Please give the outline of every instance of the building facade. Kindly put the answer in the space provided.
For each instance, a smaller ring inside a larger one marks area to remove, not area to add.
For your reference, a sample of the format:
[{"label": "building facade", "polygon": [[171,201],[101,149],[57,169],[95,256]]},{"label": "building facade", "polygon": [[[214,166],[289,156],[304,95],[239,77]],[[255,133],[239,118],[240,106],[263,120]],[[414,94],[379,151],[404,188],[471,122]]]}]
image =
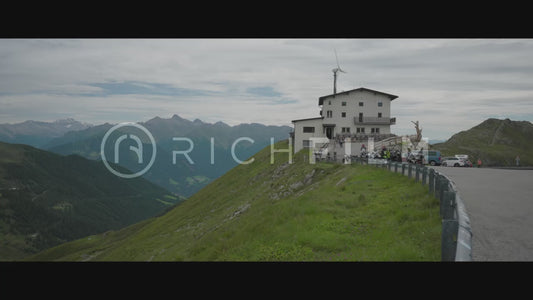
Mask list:
[{"label": "building facade", "polygon": [[310,137],[326,137],[330,140],[344,141],[347,138],[354,141],[358,139],[362,140],[372,137],[377,140],[382,138],[391,136],[391,130],[390,126],[396,124],[396,118],[391,117],[391,104],[398,96],[361,87],[360,88],[320,97],[318,103],[320,110],[320,116],[306,119],[292,120],[294,127],[294,131],[291,136],[293,147],[295,153],[304,148],[308,148],[311,144]]}]

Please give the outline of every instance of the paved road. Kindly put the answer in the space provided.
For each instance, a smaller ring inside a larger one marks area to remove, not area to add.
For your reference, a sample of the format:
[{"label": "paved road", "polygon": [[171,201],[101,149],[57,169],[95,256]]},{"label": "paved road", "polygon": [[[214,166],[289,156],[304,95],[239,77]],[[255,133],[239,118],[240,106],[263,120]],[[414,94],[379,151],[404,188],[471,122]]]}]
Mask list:
[{"label": "paved road", "polygon": [[533,261],[533,170],[515,170],[479,168],[434,167],[438,171],[446,175],[456,184],[469,216],[473,233],[472,242],[472,260],[477,261]]}]

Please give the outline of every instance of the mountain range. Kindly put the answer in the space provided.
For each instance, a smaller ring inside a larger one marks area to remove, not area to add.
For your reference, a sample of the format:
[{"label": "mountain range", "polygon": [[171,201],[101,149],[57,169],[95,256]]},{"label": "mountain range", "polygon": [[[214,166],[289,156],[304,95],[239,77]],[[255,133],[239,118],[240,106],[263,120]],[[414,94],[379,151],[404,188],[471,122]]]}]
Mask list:
[{"label": "mountain range", "polygon": [[24,144],[30,145],[36,147],[43,147],[48,142],[53,139],[61,136],[70,131],[82,130],[91,127],[91,124],[83,123],[70,118],[63,119],[52,122],[47,122],[28,120],[24,122],[13,124],[0,124],[0,141],[9,143]]},{"label": "mountain range", "polygon": [[[211,124],[198,120],[190,121],[175,115],[167,120],[157,117],[140,124],[148,129],[156,140],[157,156],[151,169],[142,178],[124,179],[116,176],[107,170],[101,161],[100,148],[104,135],[114,124],[90,125],[69,119],[50,122],[28,121],[16,124],[0,124],[0,139],[8,142],[0,142],[0,250],[0,260],[20,259],[32,253],[84,236],[119,228],[152,217],[181,202],[221,175],[237,165],[231,151],[234,141],[241,137],[251,138],[254,142],[246,141],[234,145],[234,153],[240,160],[245,160],[259,150],[269,144],[272,136],[276,141],[286,138],[292,129],[286,126],[267,126],[260,124],[244,124],[230,126],[222,122]],[[136,167],[134,153],[126,147],[120,147],[120,165],[109,161],[113,168],[125,174]],[[189,154],[194,163],[190,164],[182,154],[177,157],[176,164],[172,164],[172,151],[184,146],[173,141],[172,137],[186,137],[194,143],[194,149]],[[150,147],[143,138],[142,145],[146,149]],[[146,150],[143,154],[145,161],[150,159]]]},{"label": "mountain range", "polygon": [[[143,126],[153,135],[156,143],[157,155],[151,169],[142,176],[152,182],[165,188],[177,196],[184,197],[189,197],[213,180],[217,178],[238,164],[233,157],[231,149],[234,142],[241,137],[246,137],[252,139],[253,143],[245,140],[235,144],[234,155],[243,161],[261,149],[270,144],[270,138],[274,138],[275,142],[287,138],[292,129],[288,126],[268,126],[256,123],[231,126],[222,122],[206,123],[198,119],[192,121],[182,118],[176,114],[167,119],[156,117],[144,122],[138,122]],[[92,160],[101,160],[100,153],[102,140],[105,134],[114,125],[108,123],[91,126],[69,119],[68,122],[58,121],[51,123],[29,121],[18,124],[0,124],[0,132],[11,132],[10,138],[0,135],[0,140],[7,142],[21,142],[63,155],[76,154]],[[173,141],[174,137],[189,138],[195,148],[188,154],[193,164],[188,161],[184,155],[177,155],[177,162],[173,164],[172,159],[173,151],[177,151],[189,146],[185,143]],[[119,164],[129,170],[133,170],[137,165],[132,159],[119,161]],[[120,157],[132,157],[133,153],[126,147],[120,147]],[[53,132],[54,125],[68,123],[73,130],[65,131],[64,127]],[[40,132],[40,128],[49,128],[45,135],[30,135],[31,131]],[[143,141],[143,149],[152,147]],[[25,128],[25,130],[14,131],[13,128]],[[151,157],[145,157],[146,161]],[[145,151],[145,155],[150,154]]]},{"label": "mountain range", "polygon": [[[0,143],[0,260],[20,259],[25,256],[62,243],[85,236],[123,227],[160,214],[168,208],[182,200],[160,187],[142,178],[124,179],[111,174],[100,162],[88,160],[77,155],[64,156],[38,149],[28,145]],[[120,166],[113,166],[124,171]]]}]

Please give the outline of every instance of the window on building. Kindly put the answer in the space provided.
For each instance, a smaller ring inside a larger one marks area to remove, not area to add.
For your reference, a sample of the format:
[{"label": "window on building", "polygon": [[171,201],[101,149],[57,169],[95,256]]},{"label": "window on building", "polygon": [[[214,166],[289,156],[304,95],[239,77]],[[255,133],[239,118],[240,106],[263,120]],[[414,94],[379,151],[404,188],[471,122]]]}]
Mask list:
[{"label": "window on building", "polygon": [[350,133],[350,127],[342,127],[342,133]]},{"label": "window on building", "polygon": [[342,102],[342,106],[346,106],[346,102]]},{"label": "window on building", "polygon": [[341,112],[341,117],[345,118],[346,116],[346,112]]},{"label": "window on building", "polygon": [[378,107],[382,107],[383,106],[383,102],[379,101],[381,102],[378,102]]},{"label": "window on building", "polygon": [[303,127],[303,132],[306,133],[314,133],[315,131],[315,127]]},{"label": "window on building", "polygon": [[380,132],[380,128],[375,128],[375,133],[379,134]]},{"label": "window on building", "polygon": [[365,128],[363,127],[357,127],[356,129],[356,133],[365,133]]},{"label": "window on building", "polygon": [[331,100],[328,100],[328,105],[331,105]]},{"label": "window on building", "polygon": [[310,140],[303,140],[303,147],[305,148],[309,148],[310,146]]},{"label": "window on building", "polygon": [[371,133],[374,133],[379,134],[380,132],[379,128],[371,128]]},{"label": "window on building", "polygon": [[327,112],[327,118],[332,118],[332,112],[333,111],[329,110]]},{"label": "window on building", "polygon": [[359,106],[361,107],[364,106],[364,102],[359,102]]},{"label": "window on building", "polygon": [[382,118],[382,114],[380,111],[378,114],[378,118]]}]

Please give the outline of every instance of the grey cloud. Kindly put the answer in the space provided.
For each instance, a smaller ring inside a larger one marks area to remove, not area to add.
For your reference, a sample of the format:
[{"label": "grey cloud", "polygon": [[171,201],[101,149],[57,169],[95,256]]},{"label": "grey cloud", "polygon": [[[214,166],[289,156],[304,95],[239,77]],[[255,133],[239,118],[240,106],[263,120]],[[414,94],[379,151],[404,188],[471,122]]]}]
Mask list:
[{"label": "grey cloud", "polygon": [[[119,117],[128,119],[173,113],[201,119],[205,116],[226,116],[228,124],[243,119],[273,124],[318,115],[317,98],[332,92],[333,81],[332,70],[336,65],[333,49],[337,50],[341,66],[349,73],[338,76],[338,90],[347,90],[363,86],[397,95],[399,99],[394,101],[391,113],[400,119],[421,117],[427,132],[451,133],[458,128],[467,129],[486,116],[504,114],[525,118],[533,116],[533,103],[528,101],[533,93],[533,39],[514,40],[382,39],[235,39],[159,39],[151,40],[111,39],[63,40],[47,39],[43,40],[0,40],[0,104],[10,104],[2,107],[2,118],[25,120],[46,112],[48,119],[53,119],[54,109],[60,114],[70,113],[87,122]],[[119,108],[129,102],[125,95],[132,95],[134,106],[123,111]],[[397,130],[409,130],[409,122],[398,121]],[[453,127],[442,125],[453,120]]]}]

